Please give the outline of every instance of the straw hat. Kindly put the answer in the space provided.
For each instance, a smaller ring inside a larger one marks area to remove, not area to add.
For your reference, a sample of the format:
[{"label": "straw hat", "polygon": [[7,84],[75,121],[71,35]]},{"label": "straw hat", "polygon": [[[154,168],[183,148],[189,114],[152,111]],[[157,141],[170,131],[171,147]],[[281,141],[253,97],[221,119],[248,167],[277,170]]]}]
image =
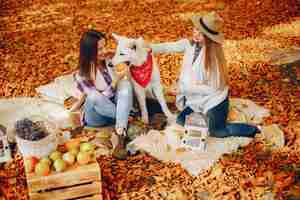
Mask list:
[{"label": "straw hat", "polygon": [[192,16],[191,19],[194,25],[200,32],[204,34],[208,37],[214,41],[218,43],[223,43],[224,39],[223,28],[223,19],[215,12],[211,12],[204,16]]}]

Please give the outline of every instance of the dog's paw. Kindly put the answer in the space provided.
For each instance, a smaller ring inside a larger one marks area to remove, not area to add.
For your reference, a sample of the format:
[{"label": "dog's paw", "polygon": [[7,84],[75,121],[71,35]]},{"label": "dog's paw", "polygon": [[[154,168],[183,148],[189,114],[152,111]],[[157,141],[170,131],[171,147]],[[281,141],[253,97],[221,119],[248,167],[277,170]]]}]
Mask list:
[{"label": "dog's paw", "polygon": [[122,136],[126,136],[127,135],[126,130],[125,128],[116,128],[116,130],[115,130],[117,134],[117,135]]}]

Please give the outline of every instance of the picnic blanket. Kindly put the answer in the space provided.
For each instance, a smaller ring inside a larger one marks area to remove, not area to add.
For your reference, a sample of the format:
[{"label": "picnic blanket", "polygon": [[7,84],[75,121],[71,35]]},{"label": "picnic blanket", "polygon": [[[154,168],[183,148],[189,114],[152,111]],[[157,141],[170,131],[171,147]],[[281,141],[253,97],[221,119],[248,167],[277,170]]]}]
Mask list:
[{"label": "picnic blanket", "polygon": [[[143,150],[160,160],[168,162],[173,162],[180,163],[182,167],[186,169],[191,175],[196,176],[213,166],[224,153],[231,153],[237,150],[239,146],[244,146],[250,143],[252,139],[244,137],[235,137],[219,138],[209,137],[207,141],[207,147],[206,152],[181,148],[179,139],[182,134],[183,130],[178,130],[177,125],[171,125],[163,131],[150,130],[146,135],[139,136],[128,145],[128,150],[133,151]],[[269,111],[261,106],[257,105],[252,101],[247,99],[231,98],[230,101],[229,122],[241,122],[245,123],[258,124],[262,123],[264,117],[269,116]],[[271,146],[278,148],[284,145],[283,133],[276,124],[271,126],[263,127],[262,137],[267,139]]]},{"label": "picnic blanket", "polygon": [[73,75],[72,74],[68,74],[57,78],[52,82],[48,84],[40,86],[41,87],[36,88],[37,93],[44,99],[58,104],[62,104],[63,106],[64,101],[70,97],[78,97],[79,93],[79,92],[73,79]]},{"label": "picnic blanket", "polygon": [[[207,143],[207,150],[204,152],[200,152],[195,150],[191,150],[185,149],[175,145],[171,145],[166,137],[166,133],[154,130],[150,130],[146,135],[139,136],[128,145],[128,150],[141,150],[145,151],[154,157],[162,161],[169,162],[173,162],[180,163],[182,167],[186,169],[190,174],[196,176],[210,167],[225,153],[230,153],[236,150],[240,146],[246,145],[252,140],[249,138],[235,137],[221,138],[217,138],[209,137]],[[172,131],[170,128],[165,131]],[[174,131],[173,134],[177,134]]]},{"label": "picnic blanket", "polygon": [[7,129],[8,134],[10,138],[9,139],[10,141],[14,141],[13,134],[14,123],[18,120],[24,118],[39,115],[37,116],[42,116],[52,121],[60,128],[67,127],[71,126],[67,112],[63,105],[59,104],[49,101],[47,101],[41,98],[19,97],[15,97],[17,98],[0,99],[0,124],[4,125]]},{"label": "picnic blanket", "polygon": [[[240,137],[234,137],[220,138],[208,137],[207,142],[207,149],[204,151],[200,151],[183,148],[178,141],[174,138],[179,137],[180,132],[171,126],[165,129],[164,131],[150,130],[147,134],[139,136],[126,146],[129,151],[135,151],[142,150],[148,153],[152,156],[162,161],[179,163],[184,168],[193,176],[197,176],[214,165],[222,155],[234,152],[240,147],[247,145],[252,141],[252,138]],[[284,135],[281,129],[275,124],[262,127],[262,132],[261,137],[271,149],[284,147]],[[170,135],[172,135],[173,139],[170,140]]]},{"label": "picnic blanket", "polygon": [[[8,128],[8,134],[13,136],[12,132],[14,124],[16,120],[35,115],[40,115],[48,118],[55,122],[59,128],[64,128],[72,126],[68,115],[68,111],[64,108],[63,104],[66,99],[70,97],[78,97],[78,91],[74,82],[71,74],[65,76],[59,77],[52,82],[36,89],[42,98],[30,98],[24,97],[5,99],[0,99],[0,123]],[[173,134],[174,129],[170,127],[162,132],[152,130],[147,134],[138,137],[128,145],[129,148],[137,150],[138,149],[143,150],[155,157],[163,161],[171,161],[180,163],[185,168],[193,175],[197,175],[211,166],[225,153],[229,153],[235,151],[239,146],[246,145],[252,140],[248,138],[233,137],[227,138],[208,138],[207,152],[201,153],[194,151],[181,149],[168,140],[167,135]],[[258,124],[262,122],[263,118],[269,116],[269,111],[250,100],[246,99],[230,98],[230,104],[229,121],[236,122],[243,122],[247,123]]]}]

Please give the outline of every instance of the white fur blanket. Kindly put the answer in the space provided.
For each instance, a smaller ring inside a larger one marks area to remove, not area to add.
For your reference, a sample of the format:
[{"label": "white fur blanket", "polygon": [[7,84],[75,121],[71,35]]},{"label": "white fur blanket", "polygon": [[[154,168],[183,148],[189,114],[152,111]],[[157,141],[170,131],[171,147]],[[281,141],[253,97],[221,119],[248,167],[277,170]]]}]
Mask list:
[{"label": "white fur blanket", "polygon": [[57,78],[52,82],[48,84],[36,88],[36,90],[40,95],[44,99],[48,99],[46,100],[51,101],[59,104],[63,104],[66,99],[73,96],[73,97],[77,97],[79,92],[73,79],[73,75],[69,73],[69,75],[62,76]]},{"label": "white fur blanket", "polygon": [[172,132],[172,129],[168,129],[161,133],[161,132],[154,130],[149,131],[148,134],[144,135],[138,137],[127,146],[131,150],[143,150],[160,160],[165,161],[170,161],[180,163],[191,175],[196,176],[210,167],[225,153],[230,153],[236,150],[240,146],[247,145],[251,140],[250,138],[234,137],[222,138],[214,138],[212,137],[208,138],[207,146],[207,150],[204,152],[200,152],[184,149],[179,146],[174,145],[170,144],[166,136],[166,132],[171,131],[171,134],[176,134],[176,132]]},{"label": "white fur blanket", "polygon": [[[205,152],[190,150],[180,147],[179,139],[182,134],[175,125],[167,127],[164,131],[160,132],[155,130],[150,130],[146,135],[142,135],[138,137],[129,144],[127,148],[132,151],[142,150],[162,161],[170,161],[180,163],[182,167],[186,169],[191,175],[196,176],[213,166],[223,154],[235,152],[239,146],[244,146],[250,143],[252,139],[243,137],[237,137],[219,138],[209,137],[207,141],[207,148]],[[284,146],[284,134],[276,124],[263,127],[261,137],[272,148],[280,148]]]},{"label": "white fur blanket", "polygon": [[[179,139],[183,132],[173,125],[168,127],[162,132],[152,130],[148,132],[149,133],[138,137],[128,145],[129,150],[135,151],[138,150],[143,150],[162,161],[171,161],[179,163],[192,175],[196,176],[209,168],[224,154],[236,151],[239,146],[247,145],[252,139],[243,137],[239,137],[217,138],[209,137],[207,143],[207,150],[204,152],[194,151],[180,148],[180,143]],[[257,105],[250,100],[240,99],[230,99],[230,108],[229,121],[234,122],[257,123],[257,124],[262,122],[263,118],[269,116],[269,110]],[[282,138],[279,142],[282,143]]]}]

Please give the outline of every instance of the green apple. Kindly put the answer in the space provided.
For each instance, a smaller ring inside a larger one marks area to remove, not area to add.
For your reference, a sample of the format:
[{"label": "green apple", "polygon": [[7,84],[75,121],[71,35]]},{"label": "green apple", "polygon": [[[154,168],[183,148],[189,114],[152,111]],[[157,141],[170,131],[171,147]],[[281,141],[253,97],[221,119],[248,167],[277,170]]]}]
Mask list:
[{"label": "green apple", "polygon": [[66,165],[65,161],[59,158],[60,159],[55,160],[53,165],[55,170],[55,171],[60,172],[64,171],[66,169]]},{"label": "green apple", "polygon": [[71,154],[73,153],[68,152],[64,154],[63,155],[63,160],[69,165],[70,165],[74,164],[75,160],[75,155]]},{"label": "green apple", "polygon": [[50,171],[50,166],[45,162],[39,162],[35,167],[35,174],[39,176],[45,176],[49,175]]},{"label": "green apple", "polygon": [[94,145],[90,143],[86,142],[85,142],[81,144],[80,147],[80,152],[89,152],[90,153],[94,152]]},{"label": "green apple", "polygon": [[54,161],[61,158],[62,156],[61,152],[57,151],[55,151],[51,153],[50,158],[53,162]]},{"label": "green apple", "polygon": [[89,163],[91,158],[90,155],[90,153],[88,152],[79,152],[77,156],[77,161],[80,165],[84,165]]},{"label": "green apple", "polygon": [[68,152],[74,155],[74,156],[78,156],[77,155],[79,151],[79,149],[77,148],[73,148],[68,151]]},{"label": "green apple", "polygon": [[51,160],[47,157],[43,157],[40,161],[40,162],[44,162],[48,164],[50,167],[51,163]]}]

